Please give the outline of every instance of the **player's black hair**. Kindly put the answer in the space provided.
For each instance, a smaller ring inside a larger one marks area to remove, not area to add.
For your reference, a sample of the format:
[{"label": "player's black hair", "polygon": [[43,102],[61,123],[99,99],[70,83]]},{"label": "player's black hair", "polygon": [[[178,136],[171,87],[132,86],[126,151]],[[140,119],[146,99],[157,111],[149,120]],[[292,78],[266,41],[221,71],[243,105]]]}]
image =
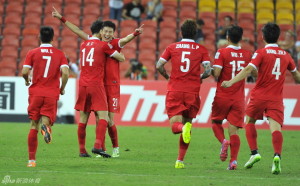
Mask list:
[{"label": "player's black hair", "polygon": [[277,43],[278,39],[280,35],[280,29],[278,25],[274,23],[268,23],[265,25],[264,26],[262,30],[264,39],[267,43]]},{"label": "player's black hair", "polygon": [[241,27],[237,26],[233,26],[227,30],[227,34],[229,38],[232,43],[237,44],[242,38],[243,33],[243,29]]},{"label": "player's black hair", "polygon": [[224,19],[227,18],[231,21],[233,21],[233,18],[230,16],[228,15],[224,17]]},{"label": "player's black hair", "polygon": [[53,41],[54,33],[54,31],[52,27],[48,26],[42,26],[40,29],[40,39],[42,43],[51,43],[49,42]]},{"label": "player's black hair", "polygon": [[93,23],[90,28],[90,29],[92,33],[92,35],[99,33],[100,31],[103,27],[102,28],[103,22],[99,20],[97,20],[94,22]]},{"label": "player's black hair", "polygon": [[103,24],[103,28],[106,27],[112,28],[114,32],[116,28],[116,25],[111,21],[104,21]]},{"label": "player's black hair", "polygon": [[205,22],[201,19],[199,19],[196,21],[197,25],[205,25]]},{"label": "player's black hair", "polygon": [[187,21],[186,19],[182,25],[181,24],[181,29],[182,37],[185,39],[195,39],[196,34],[197,32],[197,28],[196,21],[191,19],[187,19]]}]

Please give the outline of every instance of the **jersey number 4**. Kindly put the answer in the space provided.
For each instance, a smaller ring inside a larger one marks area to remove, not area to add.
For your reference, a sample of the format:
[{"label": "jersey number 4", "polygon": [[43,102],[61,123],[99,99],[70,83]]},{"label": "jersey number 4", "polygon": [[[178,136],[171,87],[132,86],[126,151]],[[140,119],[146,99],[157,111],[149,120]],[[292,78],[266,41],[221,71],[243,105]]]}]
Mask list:
[{"label": "jersey number 4", "polygon": [[275,79],[278,80],[280,75],[281,75],[280,68],[280,58],[276,58],[276,59],[272,72],[273,75],[275,75]]},{"label": "jersey number 4", "polygon": [[181,63],[187,63],[184,65],[180,65],[180,70],[183,72],[188,72],[190,67],[190,59],[186,57],[186,55],[190,55],[192,53],[190,52],[183,51],[182,54],[181,59]]},{"label": "jersey number 4", "polygon": [[94,61],[94,57],[93,59],[94,55],[94,48],[91,48],[91,49],[86,57],[85,56],[86,52],[86,48],[85,47],[82,51],[82,66],[85,66],[85,62],[89,62],[89,66],[93,66],[92,65]]}]

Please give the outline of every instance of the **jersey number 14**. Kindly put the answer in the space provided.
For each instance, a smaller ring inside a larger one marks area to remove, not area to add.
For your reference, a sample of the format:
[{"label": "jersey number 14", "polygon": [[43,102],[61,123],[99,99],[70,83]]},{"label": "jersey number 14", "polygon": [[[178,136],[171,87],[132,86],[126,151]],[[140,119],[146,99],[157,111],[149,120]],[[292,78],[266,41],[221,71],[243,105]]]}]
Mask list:
[{"label": "jersey number 14", "polygon": [[82,51],[82,66],[85,66],[85,62],[89,62],[89,66],[93,66],[92,65],[94,61],[94,57],[93,59],[94,55],[94,48],[91,48],[91,49],[87,55],[88,56],[85,56],[86,52],[86,48],[85,47]]}]

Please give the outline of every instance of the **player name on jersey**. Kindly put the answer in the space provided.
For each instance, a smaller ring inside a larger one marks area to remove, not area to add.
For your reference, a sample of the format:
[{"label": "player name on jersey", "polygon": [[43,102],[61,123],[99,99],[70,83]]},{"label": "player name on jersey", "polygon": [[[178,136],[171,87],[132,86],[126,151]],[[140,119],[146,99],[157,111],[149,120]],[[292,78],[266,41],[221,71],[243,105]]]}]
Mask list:
[{"label": "player name on jersey", "polygon": [[266,49],[267,54],[275,54],[282,55],[286,55],[286,51],[282,50],[276,50],[270,49]]},{"label": "player name on jersey", "polygon": [[231,56],[234,57],[241,57],[242,58],[243,57],[243,53],[241,53],[231,52]]},{"label": "player name on jersey", "polygon": [[52,49],[41,49],[41,53],[51,53],[52,54],[53,53]]},{"label": "player name on jersey", "polygon": [[194,44],[176,44],[176,48],[182,48],[193,49],[197,49],[200,47],[198,45],[194,46]]}]

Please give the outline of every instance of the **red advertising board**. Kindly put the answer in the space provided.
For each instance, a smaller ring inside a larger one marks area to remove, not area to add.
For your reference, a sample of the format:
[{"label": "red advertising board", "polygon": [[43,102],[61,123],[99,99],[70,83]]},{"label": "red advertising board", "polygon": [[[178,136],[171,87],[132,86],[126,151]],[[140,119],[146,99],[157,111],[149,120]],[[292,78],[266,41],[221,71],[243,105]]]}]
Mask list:
[{"label": "red advertising board", "polygon": [[[165,111],[165,98],[167,83],[166,81],[121,81],[121,112],[115,116],[115,123],[118,125],[141,126],[169,126],[168,118]],[[300,130],[300,86],[287,84],[284,88],[284,100],[285,112],[284,129],[295,130]],[[211,106],[215,95],[216,83],[203,83],[200,90],[201,104],[200,110],[197,116],[193,121],[193,127],[211,127]],[[257,128],[264,129],[268,129],[269,127],[266,119],[257,121]],[[254,87],[254,84],[247,84],[245,90],[246,100],[248,103],[251,89]],[[89,124],[95,124],[94,117],[89,120]],[[78,121],[78,112],[76,115],[76,121]]]}]

